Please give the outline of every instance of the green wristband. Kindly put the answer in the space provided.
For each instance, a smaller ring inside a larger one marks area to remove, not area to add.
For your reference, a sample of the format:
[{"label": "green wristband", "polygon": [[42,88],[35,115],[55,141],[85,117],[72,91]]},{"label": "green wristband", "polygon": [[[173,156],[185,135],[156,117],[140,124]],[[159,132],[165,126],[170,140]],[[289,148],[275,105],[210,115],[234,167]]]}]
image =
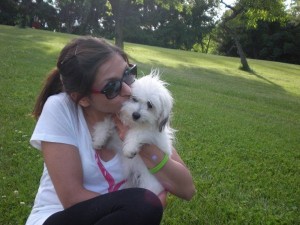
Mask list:
[{"label": "green wristband", "polygon": [[149,170],[150,173],[153,174],[154,174],[161,170],[165,165],[168,161],[169,157],[166,153],[164,156],[164,157],[160,163],[159,163],[154,167],[150,169]]}]

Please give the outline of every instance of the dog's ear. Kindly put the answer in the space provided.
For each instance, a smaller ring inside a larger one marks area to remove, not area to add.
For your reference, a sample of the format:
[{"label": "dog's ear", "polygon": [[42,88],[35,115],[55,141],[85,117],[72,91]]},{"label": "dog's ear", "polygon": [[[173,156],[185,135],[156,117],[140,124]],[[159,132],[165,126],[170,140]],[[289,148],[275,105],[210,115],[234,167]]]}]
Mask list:
[{"label": "dog's ear", "polygon": [[168,122],[169,121],[169,117],[162,119],[159,123],[159,132],[163,132],[162,131]]},{"label": "dog's ear", "polygon": [[159,107],[161,111],[160,114],[158,121],[158,127],[160,132],[162,132],[162,131],[169,122],[171,114],[173,103],[173,99],[169,91],[168,91],[164,86],[162,90],[161,88],[161,92],[159,98],[160,103],[160,107]]}]

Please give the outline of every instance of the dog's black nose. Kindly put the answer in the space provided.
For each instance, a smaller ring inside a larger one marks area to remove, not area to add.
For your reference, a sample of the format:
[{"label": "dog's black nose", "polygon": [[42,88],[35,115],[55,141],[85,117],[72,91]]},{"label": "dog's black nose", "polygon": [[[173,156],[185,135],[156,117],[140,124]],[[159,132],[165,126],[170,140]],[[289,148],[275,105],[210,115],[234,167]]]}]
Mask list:
[{"label": "dog's black nose", "polygon": [[140,113],[136,112],[135,111],[132,115],[132,118],[135,120],[137,120],[141,117]]}]

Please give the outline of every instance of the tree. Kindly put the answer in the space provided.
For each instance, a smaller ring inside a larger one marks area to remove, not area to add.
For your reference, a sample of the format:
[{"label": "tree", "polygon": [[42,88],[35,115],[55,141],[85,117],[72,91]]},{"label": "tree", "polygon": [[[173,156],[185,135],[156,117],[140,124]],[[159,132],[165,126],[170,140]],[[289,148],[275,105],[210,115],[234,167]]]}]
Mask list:
[{"label": "tree", "polygon": [[125,21],[126,15],[127,17],[126,8],[129,4],[130,6],[131,1],[129,0],[109,0],[110,4],[111,4],[112,12],[114,17],[115,23],[115,44],[121,48],[123,49],[124,48],[123,39],[123,29]]},{"label": "tree", "polygon": [[258,0],[238,0],[235,5],[229,5],[223,0],[219,2],[229,9],[225,14],[220,24],[220,26],[224,32],[229,34],[234,42],[241,60],[242,65],[241,69],[248,71],[251,70],[249,66],[242,46],[239,39],[240,39],[241,18],[246,17],[247,19],[247,27],[252,28],[257,26],[258,21],[269,21],[273,22],[276,21],[285,22],[286,18],[284,11],[284,0],[268,0],[264,1]]},{"label": "tree", "polygon": [[44,28],[46,23],[49,29],[56,29],[58,21],[57,17],[57,13],[54,7],[48,2],[41,0],[34,0],[36,1],[28,0],[4,0],[0,2],[0,23],[8,25],[18,25],[23,28],[27,27]]},{"label": "tree", "polygon": [[[115,44],[121,48],[123,49],[124,45],[123,43],[124,41],[124,25],[126,21],[127,16],[129,16],[127,12],[127,10],[131,5],[136,4],[143,4],[144,1],[147,1],[145,0],[108,0],[111,6],[114,19],[115,23]],[[176,7],[180,6],[181,0],[153,0],[156,4],[166,8],[169,8],[173,6]]]},{"label": "tree", "polygon": [[99,34],[101,33],[101,29],[104,28],[103,23],[101,26],[99,20],[103,20],[103,19],[106,15],[106,9],[107,11],[106,4],[106,0],[90,0],[88,5],[87,3],[86,6],[86,10],[83,10],[87,13],[81,14],[80,20],[79,18],[78,20],[80,25],[79,26],[79,30],[80,34],[91,34],[89,33],[95,34]]},{"label": "tree", "polygon": [[296,26],[300,25],[300,0],[293,0],[291,3],[289,12],[291,19],[290,17],[291,22],[295,24]]},{"label": "tree", "polygon": [[39,25],[36,28],[51,30],[57,29],[59,24],[57,13],[55,8],[51,5],[41,0],[37,0],[35,4],[33,4],[31,12],[31,20],[30,18],[31,27],[35,27],[35,24]]},{"label": "tree", "polygon": [[33,9],[33,4],[31,0],[21,0],[23,1],[19,2],[18,7],[19,19],[18,23],[20,27],[25,28],[26,26],[30,26],[30,19],[32,18],[31,11],[32,7]]},{"label": "tree", "polygon": [[133,42],[135,42],[185,50],[189,50],[193,49],[195,43],[200,43],[204,52],[206,47],[210,39],[204,40],[214,26],[213,19],[214,14],[213,1],[195,0],[186,0],[184,4],[181,4],[177,7],[173,6],[165,7],[157,4],[153,1],[148,0],[139,5],[132,5],[131,7],[127,7],[127,12],[131,15],[126,17],[126,22],[124,25],[124,38]]},{"label": "tree", "polygon": [[85,13],[86,7],[85,9],[86,4],[86,0],[82,1],[70,0],[56,0],[55,3],[59,13],[58,14],[60,25],[59,27],[61,32],[73,33],[75,29],[75,24],[77,27],[78,19],[80,19],[82,14],[87,14]]},{"label": "tree", "polygon": [[18,0],[1,0],[0,5],[0,24],[11,25],[16,25],[18,10]]},{"label": "tree", "polygon": [[[211,39],[211,35],[210,34],[215,26],[214,17],[215,17],[217,13],[216,11],[217,1],[213,0],[208,1],[198,0],[192,0],[189,5],[191,7],[190,11],[191,11],[190,15],[191,17],[190,21],[192,22],[186,26],[190,27],[190,31],[193,36],[193,43],[190,44],[194,45],[196,43],[200,45],[201,47],[201,52],[206,53],[208,52],[209,44]],[[190,46],[189,49],[191,49]]]}]

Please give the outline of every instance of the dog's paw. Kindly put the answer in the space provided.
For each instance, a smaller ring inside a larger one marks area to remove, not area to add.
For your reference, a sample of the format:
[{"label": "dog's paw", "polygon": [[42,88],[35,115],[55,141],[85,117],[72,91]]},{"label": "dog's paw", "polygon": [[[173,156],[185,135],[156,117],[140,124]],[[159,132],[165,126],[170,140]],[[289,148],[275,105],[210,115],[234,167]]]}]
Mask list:
[{"label": "dog's paw", "polygon": [[107,140],[107,137],[99,136],[95,137],[94,135],[93,140],[93,141],[92,145],[93,143],[93,148],[96,149],[100,149],[104,147]]},{"label": "dog's paw", "polygon": [[134,133],[128,132],[127,136],[126,136],[123,144],[123,148],[122,150],[125,157],[130,158],[134,158],[140,150],[140,149],[142,145],[137,139],[136,135]]},{"label": "dog's paw", "polygon": [[131,159],[135,157],[137,154],[136,152],[124,152],[124,154],[126,157]]},{"label": "dog's paw", "polygon": [[103,145],[98,145],[100,144],[93,143],[93,148],[96,149],[101,149],[105,146]]},{"label": "dog's paw", "polygon": [[131,159],[135,157],[138,152],[138,148],[137,150],[136,147],[134,145],[130,145],[126,144],[123,147],[123,152],[124,156]]}]

